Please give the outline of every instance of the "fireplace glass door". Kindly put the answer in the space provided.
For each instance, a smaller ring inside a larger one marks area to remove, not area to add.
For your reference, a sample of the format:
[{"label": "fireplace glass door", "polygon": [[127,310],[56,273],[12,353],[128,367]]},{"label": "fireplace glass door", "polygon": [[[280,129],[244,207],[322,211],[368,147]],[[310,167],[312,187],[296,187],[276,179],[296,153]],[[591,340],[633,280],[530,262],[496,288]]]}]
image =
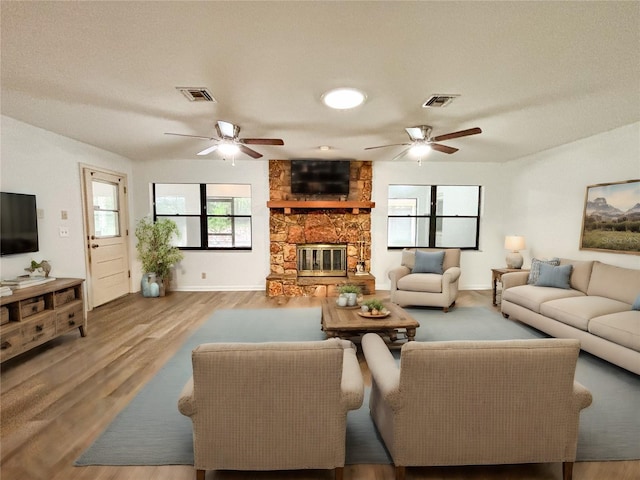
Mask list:
[{"label": "fireplace glass door", "polygon": [[297,246],[297,267],[299,276],[346,276],[346,245],[322,244],[306,244]]}]

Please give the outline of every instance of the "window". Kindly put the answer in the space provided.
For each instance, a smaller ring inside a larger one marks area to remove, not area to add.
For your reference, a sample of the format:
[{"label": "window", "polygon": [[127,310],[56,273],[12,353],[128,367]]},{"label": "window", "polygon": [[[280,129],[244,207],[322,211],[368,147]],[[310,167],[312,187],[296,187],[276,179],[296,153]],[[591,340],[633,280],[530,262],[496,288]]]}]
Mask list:
[{"label": "window", "polygon": [[182,235],[173,243],[182,249],[204,250],[211,249],[251,249],[251,185],[229,184],[153,184],[154,218],[168,218],[176,222]]},{"label": "window", "polygon": [[478,249],[479,243],[479,231],[481,186],[441,186],[419,185],[390,185],[388,203],[388,248],[424,247]]},{"label": "window", "polygon": [[118,185],[101,180],[92,180],[93,204],[94,224],[95,238],[107,238],[120,236],[120,215],[118,198]]}]

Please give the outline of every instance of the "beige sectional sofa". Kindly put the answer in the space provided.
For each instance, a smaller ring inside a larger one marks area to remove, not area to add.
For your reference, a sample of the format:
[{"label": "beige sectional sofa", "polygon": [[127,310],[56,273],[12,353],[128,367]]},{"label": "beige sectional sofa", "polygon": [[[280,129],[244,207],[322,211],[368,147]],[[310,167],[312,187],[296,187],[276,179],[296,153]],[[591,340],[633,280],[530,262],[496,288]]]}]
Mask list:
[{"label": "beige sectional sofa", "polygon": [[504,274],[502,278],[503,288],[501,309],[504,316],[530,325],[554,337],[580,339],[582,349],[630,371],[640,375],[640,311],[632,309],[632,305],[640,293],[640,270],[618,267],[596,261],[580,261],[561,259],[560,265],[572,264],[569,289],[527,284],[529,273],[525,271]]}]

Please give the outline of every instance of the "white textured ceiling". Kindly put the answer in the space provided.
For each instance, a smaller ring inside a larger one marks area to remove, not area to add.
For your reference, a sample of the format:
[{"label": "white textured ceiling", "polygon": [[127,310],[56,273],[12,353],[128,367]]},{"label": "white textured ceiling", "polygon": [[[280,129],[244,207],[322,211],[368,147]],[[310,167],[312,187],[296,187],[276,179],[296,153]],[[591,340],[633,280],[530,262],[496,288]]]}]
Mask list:
[{"label": "white textured ceiling", "polygon": [[[226,120],[242,126],[241,137],[282,137],[286,146],[255,146],[266,158],[325,158],[390,159],[402,149],[397,147],[364,152],[364,147],[407,141],[404,127],[431,124],[435,135],[478,126],[484,133],[441,143],[460,148],[454,155],[432,152],[431,161],[504,162],[640,120],[640,1],[578,2],[269,2],[77,2],[1,1],[1,114],[134,159],[189,159],[209,144],[206,140],[166,136],[164,132],[213,136],[215,120]],[[320,103],[322,92],[341,85],[362,88],[368,95],[365,105],[350,111],[331,111]],[[218,103],[190,103],[176,90],[177,86],[208,87]],[[443,109],[421,109],[421,104],[433,93],[462,95]],[[333,147],[329,152],[319,152],[320,144]]]}]

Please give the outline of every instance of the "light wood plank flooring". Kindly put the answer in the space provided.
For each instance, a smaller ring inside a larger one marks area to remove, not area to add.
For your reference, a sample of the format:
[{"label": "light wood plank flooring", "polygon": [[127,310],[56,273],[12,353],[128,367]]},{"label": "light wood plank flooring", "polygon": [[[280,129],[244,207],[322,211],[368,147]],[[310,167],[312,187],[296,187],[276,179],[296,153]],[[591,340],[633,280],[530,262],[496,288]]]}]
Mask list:
[{"label": "light wood plank flooring", "polygon": [[[285,308],[317,305],[318,300],[312,298],[270,299],[262,292],[173,292],[165,298],[146,299],[134,293],[89,312],[87,338],[80,338],[77,332],[66,335],[2,364],[0,380],[1,433],[1,479],[7,480],[191,480],[196,477],[191,466],[116,467],[108,466],[74,467],[73,462],[93,441],[144,385],[178,349],[185,339],[217,309],[246,308]],[[415,468],[407,470],[407,478],[415,480],[437,479],[448,480],[529,479],[534,480],[561,479],[561,466],[557,464],[479,467]],[[599,462],[577,463],[573,471],[575,480],[594,480],[607,479],[630,480],[640,478],[640,461],[628,462]],[[302,480],[320,480],[333,478],[327,471],[296,471],[292,472],[207,472],[207,480],[291,479]],[[386,465],[354,465],[345,467],[345,479],[378,480],[393,480],[393,467]],[[490,291],[482,292],[461,292],[458,306],[484,306],[492,309]],[[369,382],[366,364],[361,360],[363,372]],[[379,297],[387,296],[388,292],[377,292]]]}]

